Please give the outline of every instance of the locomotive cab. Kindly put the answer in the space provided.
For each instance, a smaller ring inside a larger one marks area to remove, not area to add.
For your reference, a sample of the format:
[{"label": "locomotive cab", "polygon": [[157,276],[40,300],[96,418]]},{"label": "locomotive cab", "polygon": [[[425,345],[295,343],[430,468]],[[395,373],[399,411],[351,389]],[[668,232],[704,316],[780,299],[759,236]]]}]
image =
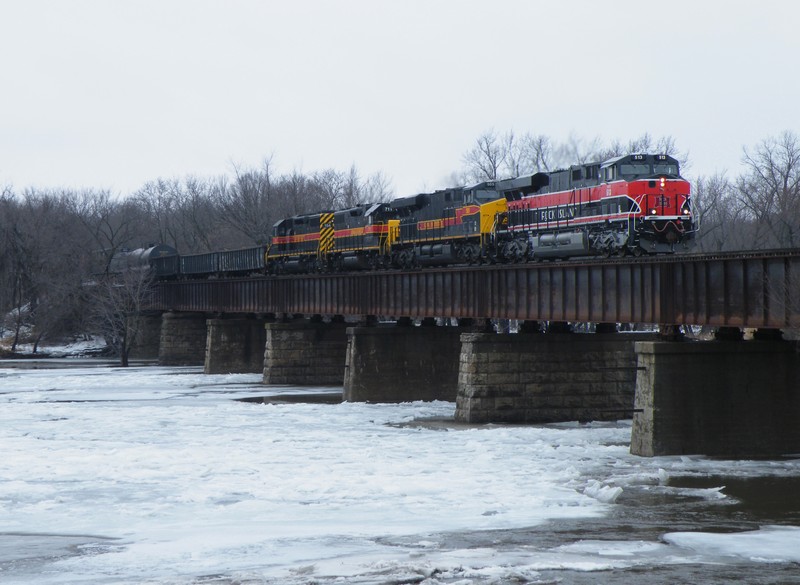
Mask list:
[{"label": "locomotive cab", "polygon": [[273,225],[271,243],[266,252],[265,257],[269,272],[306,272],[313,266],[316,261],[320,244],[320,229],[323,222],[322,217],[331,214],[325,212],[313,214],[300,215],[280,220]]},{"label": "locomotive cab", "polygon": [[695,230],[693,226],[689,183],[680,174],[679,161],[668,155],[632,154],[607,161],[601,165],[601,175],[609,190],[613,190],[613,184],[619,182],[624,185],[625,194],[631,203],[630,221],[634,222],[632,229],[637,238],[629,243],[634,252],[673,252],[676,244],[688,245]]}]

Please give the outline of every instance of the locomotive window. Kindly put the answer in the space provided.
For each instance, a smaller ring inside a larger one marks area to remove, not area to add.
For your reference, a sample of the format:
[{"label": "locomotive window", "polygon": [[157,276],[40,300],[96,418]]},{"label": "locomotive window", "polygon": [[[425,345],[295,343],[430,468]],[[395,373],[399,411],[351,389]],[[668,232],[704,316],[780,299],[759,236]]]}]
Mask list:
[{"label": "locomotive window", "polygon": [[572,179],[573,181],[577,181],[581,180],[582,176],[581,169],[577,169],[572,171]]},{"label": "locomotive window", "polygon": [[658,174],[679,175],[677,165],[663,164],[655,164],[654,167],[654,174]]},{"label": "locomotive window", "polygon": [[647,175],[651,174],[651,168],[649,164],[623,164],[620,168],[621,173],[623,176],[640,175]]}]

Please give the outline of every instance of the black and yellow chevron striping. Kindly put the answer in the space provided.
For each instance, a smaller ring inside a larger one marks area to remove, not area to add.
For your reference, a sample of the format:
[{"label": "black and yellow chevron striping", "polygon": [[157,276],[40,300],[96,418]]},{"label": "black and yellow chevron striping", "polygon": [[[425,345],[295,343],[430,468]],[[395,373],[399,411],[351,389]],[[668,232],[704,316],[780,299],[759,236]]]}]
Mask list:
[{"label": "black and yellow chevron striping", "polygon": [[319,252],[322,253],[331,251],[334,247],[334,238],[335,234],[334,227],[334,213],[322,213],[320,217],[320,229]]}]

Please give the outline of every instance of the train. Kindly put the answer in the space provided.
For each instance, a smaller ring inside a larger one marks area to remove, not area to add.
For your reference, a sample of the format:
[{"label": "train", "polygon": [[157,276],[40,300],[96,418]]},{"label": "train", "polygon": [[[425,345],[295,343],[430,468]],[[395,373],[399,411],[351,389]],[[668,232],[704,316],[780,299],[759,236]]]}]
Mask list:
[{"label": "train", "polygon": [[690,183],[681,176],[679,162],[667,154],[630,154],[599,162],[575,165],[551,172],[541,172],[504,180],[486,181],[467,187],[456,187],[380,202],[283,218],[274,224],[269,243],[252,248],[183,256],[168,247],[136,251],[159,278],[187,278],[265,274],[325,273],[361,270],[412,269],[460,264],[513,263],[595,256],[616,257],[674,253],[688,250],[697,228],[693,215]]}]

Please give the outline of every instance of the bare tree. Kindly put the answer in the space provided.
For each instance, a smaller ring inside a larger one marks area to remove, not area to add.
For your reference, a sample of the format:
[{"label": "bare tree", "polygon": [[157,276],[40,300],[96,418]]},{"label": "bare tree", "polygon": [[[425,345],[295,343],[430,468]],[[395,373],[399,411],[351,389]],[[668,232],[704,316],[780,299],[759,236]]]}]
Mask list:
[{"label": "bare tree", "polygon": [[291,174],[282,176],[278,184],[278,207],[276,211],[276,218],[288,217],[301,214],[312,211],[312,196],[310,183],[308,177],[298,169],[294,169]]},{"label": "bare tree", "polygon": [[692,199],[693,205],[694,221],[699,229],[695,239],[696,243],[701,250],[708,251],[719,251],[736,247],[735,243],[743,234],[742,219],[740,215],[733,186],[724,173],[719,173],[709,177],[699,177],[695,182]]},{"label": "bare tree", "polygon": [[501,149],[505,154],[502,164],[501,172],[503,177],[516,177],[529,173],[531,166],[528,159],[524,141],[516,136],[512,130],[506,133],[500,137],[501,143]]},{"label": "bare tree", "polygon": [[582,164],[604,160],[610,157],[607,150],[603,148],[600,138],[596,137],[588,141],[571,133],[566,142],[557,145],[553,150],[554,167],[563,168],[575,164]]},{"label": "bare tree", "polygon": [[345,208],[353,207],[364,202],[363,197],[363,185],[355,164],[352,164],[349,170],[344,176],[344,183],[342,189],[342,206]]},{"label": "bare tree", "polygon": [[395,195],[389,179],[382,172],[378,172],[371,175],[365,182],[362,187],[365,200],[371,202],[380,202],[387,201]]},{"label": "bare tree", "polygon": [[310,178],[310,188],[317,210],[332,210],[340,208],[345,205],[345,188],[347,181],[345,174],[331,168],[313,173]]},{"label": "bare tree", "polygon": [[553,149],[551,139],[543,134],[535,135],[528,133],[522,137],[517,146],[520,151],[520,156],[526,163],[524,172],[532,173],[550,171],[553,167]]},{"label": "bare tree", "polygon": [[124,248],[133,246],[141,240],[142,223],[139,219],[139,209],[135,201],[130,201],[119,203],[113,200],[108,191],[89,191],[68,194],[70,210],[80,221],[97,256],[98,260],[96,270],[100,272],[108,272],[112,257]]},{"label": "bare tree", "polygon": [[226,187],[223,178],[203,180],[195,177],[187,177],[178,195],[176,230],[179,235],[176,247],[179,252],[183,250],[187,253],[208,252],[220,247],[222,243],[218,228],[221,222],[213,202],[220,200],[219,194]]},{"label": "bare tree", "polygon": [[178,235],[175,223],[181,192],[179,180],[158,179],[148,182],[134,194],[133,200],[146,217],[146,223],[151,234],[149,238],[153,243],[160,243],[167,244],[178,247]]},{"label": "bare tree", "polygon": [[218,193],[221,212],[221,219],[234,230],[244,235],[251,243],[263,243],[268,238],[273,222],[273,216],[272,212],[274,191],[273,187],[272,160],[269,158],[264,160],[260,169],[243,169],[235,166],[235,176],[234,181]]},{"label": "bare tree", "polygon": [[748,216],[762,228],[757,244],[762,245],[772,245],[794,247],[800,245],[800,138],[794,133],[787,131],[777,137],[766,138],[752,150],[744,149],[743,161],[747,172],[739,178],[736,184],[739,201]]},{"label": "bare tree", "polygon": [[89,293],[93,310],[94,329],[105,338],[107,344],[120,359],[120,365],[126,368],[129,364],[129,356],[139,334],[139,320],[135,318],[146,309],[152,291],[153,277],[149,270],[144,270],[133,268],[119,274],[101,276]]},{"label": "bare tree", "polygon": [[463,155],[462,160],[467,168],[467,172],[470,178],[476,181],[493,180],[500,178],[499,174],[508,156],[508,144],[513,141],[513,133],[504,138],[492,129],[480,135],[473,147]]},{"label": "bare tree", "polygon": [[80,237],[80,223],[69,211],[68,197],[63,193],[38,191],[28,188],[19,201],[3,200],[3,251],[2,263],[4,291],[3,312],[12,307],[14,337],[11,350],[16,350],[24,327],[28,336],[33,342],[33,350],[35,354],[40,341],[61,333],[76,320],[81,309],[79,305],[82,277],[87,271],[85,243]]}]

